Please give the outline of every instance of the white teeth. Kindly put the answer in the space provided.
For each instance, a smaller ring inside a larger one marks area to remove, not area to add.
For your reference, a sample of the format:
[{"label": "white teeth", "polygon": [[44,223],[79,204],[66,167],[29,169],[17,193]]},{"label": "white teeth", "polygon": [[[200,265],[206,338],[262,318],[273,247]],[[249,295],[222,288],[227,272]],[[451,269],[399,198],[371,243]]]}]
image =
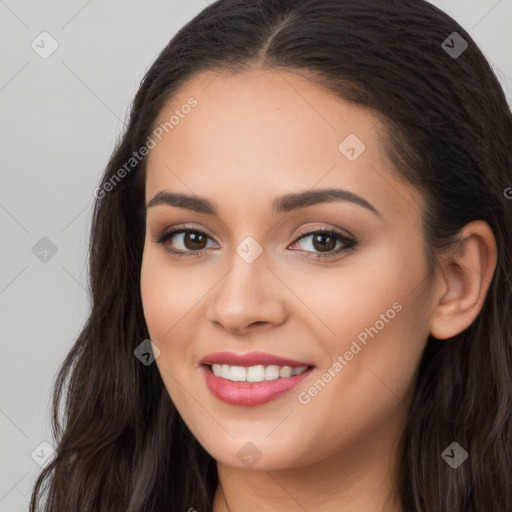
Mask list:
[{"label": "white teeth", "polygon": [[285,366],[280,369],[280,377],[283,378],[287,378],[291,376],[292,374],[292,368],[288,366]]},{"label": "white teeth", "polygon": [[264,380],[265,380],[265,368],[263,365],[253,366],[247,368],[247,376],[246,380],[249,382],[260,382]]},{"label": "white teeth", "polygon": [[272,365],[266,366],[260,365],[248,367],[238,366],[232,366],[224,364],[212,364],[212,370],[214,375],[229,380],[237,382],[258,382],[274,380],[281,378],[287,378],[292,376],[299,375],[307,369],[307,366],[295,368],[288,366],[281,367],[276,365]]},{"label": "white teeth", "polygon": [[236,366],[231,366],[230,369],[229,380],[234,381],[246,381],[247,379],[247,369],[246,367]]},{"label": "white teeth", "polygon": [[221,374],[220,376],[225,379],[229,379],[230,377],[230,366],[226,364],[222,364],[221,370]]},{"label": "white teeth", "polygon": [[266,367],[265,372],[265,380],[274,380],[279,378],[280,374],[280,367],[276,365],[270,365]]}]

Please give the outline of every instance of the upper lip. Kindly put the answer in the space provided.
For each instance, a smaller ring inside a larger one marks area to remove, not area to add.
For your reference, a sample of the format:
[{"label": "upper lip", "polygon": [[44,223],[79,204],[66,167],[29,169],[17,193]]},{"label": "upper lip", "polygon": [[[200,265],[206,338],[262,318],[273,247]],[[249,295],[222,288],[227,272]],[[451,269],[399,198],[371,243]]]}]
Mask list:
[{"label": "upper lip", "polygon": [[266,365],[289,366],[295,368],[307,366],[313,366],[311,363],[294,360],[262,352],[251,352],[243,354],[238,354],[230,352],[216,352],[203,357],[199,362],[202,364],[212,365],[213,364],[226,364],[232,366],[245,366],[247,367],[261,365]]}]

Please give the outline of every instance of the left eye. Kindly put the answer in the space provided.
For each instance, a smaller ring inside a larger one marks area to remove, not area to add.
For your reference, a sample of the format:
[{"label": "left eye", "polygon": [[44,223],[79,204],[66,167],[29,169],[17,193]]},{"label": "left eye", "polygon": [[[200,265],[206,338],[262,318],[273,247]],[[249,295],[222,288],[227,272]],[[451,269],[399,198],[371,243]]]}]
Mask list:
[{"label": "left eye", "polygon": [[[307,256],[312,258],[322,257],[326,257],[335,255],[351,249],[356,245],[356,241],[337,231],[333,230],[318,230],[310,232],[306,232],[289,247],[297,246],[301,240],[312,238],[306,245],[305,251],[313,253],[313,256]],[[340,243],[341,247],[336,248],[336,243]],[[319,253],[314,252],[319,250]]]}]

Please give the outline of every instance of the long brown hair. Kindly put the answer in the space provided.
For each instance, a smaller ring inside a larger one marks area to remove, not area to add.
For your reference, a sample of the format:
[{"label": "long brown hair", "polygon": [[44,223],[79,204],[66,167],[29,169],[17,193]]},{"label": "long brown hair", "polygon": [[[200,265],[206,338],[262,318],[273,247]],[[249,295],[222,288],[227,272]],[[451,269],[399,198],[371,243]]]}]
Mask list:
[{"label": "long brown hair", "polygon": [[[512,202],[504,191],[512,185],[512,116],[503,91],[487,60],[468,33],[446,14],[424,0],[217,0],[185,25],[165,47],[145,76],[133,102],[128,127],[106,167],[95,202],[89,252],[91,309],[88,319],[56,377],[53,405],[53,424],[57,457],[43,470],[33,490],[30,511],[89,512],[209,511],[218,482],[215,461],[195,440],[170,399],[155,364],[144,366],[134,355],[134,349],[149,336],[143,315],[139,279],[145,232],[144,186],[146,157],[127,170],[126,163],[146,143],[160,110],[187,81],[206,69],[239,72],[259,66],[307,73],[342,98],[371,108],[385,119],[387,152],[398,173],[420,190],[425,197],[424,228],[426,255],[434,265],[438,253],[453,244],[461,227],[474,219],[486,220],[493,229],[498,247],[498,264],[482,310],[470,327],[448,341],[428,340],[419,371],[415,394],[401,444],[400,481],[403,508],[420,512],[512,512],[512,279]],[[464,464],[453,470],[440,455],[455,440],[470,454]],[[459,55],[448,49],[463,44],[454,32],[469,46]]]}]

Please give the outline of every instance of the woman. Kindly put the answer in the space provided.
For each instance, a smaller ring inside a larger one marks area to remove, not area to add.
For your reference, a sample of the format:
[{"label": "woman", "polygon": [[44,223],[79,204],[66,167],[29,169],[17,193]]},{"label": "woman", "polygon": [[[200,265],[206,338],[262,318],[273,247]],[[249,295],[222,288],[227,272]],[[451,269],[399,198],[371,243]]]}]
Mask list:
[{"label": "woman", "polygon": [[[54,396],[54,428],[58,442],[56,459],[42,472],[32,495],[31,510],[66,511],[357,511],[512,511],[512,369],[511,280],[512,204],[506,191],[512,186],[512,117],[499,82],[469,34],[447,15],[423,0],[218,0],[179,31],[146,74],[133,104],[129,125],[97,188],[90,249],[92,308],[88,321],[59,373]],[[59,420],[59,406],[66,382],[65,417]],[[46,506],[37,506],[47,485]]]}]

